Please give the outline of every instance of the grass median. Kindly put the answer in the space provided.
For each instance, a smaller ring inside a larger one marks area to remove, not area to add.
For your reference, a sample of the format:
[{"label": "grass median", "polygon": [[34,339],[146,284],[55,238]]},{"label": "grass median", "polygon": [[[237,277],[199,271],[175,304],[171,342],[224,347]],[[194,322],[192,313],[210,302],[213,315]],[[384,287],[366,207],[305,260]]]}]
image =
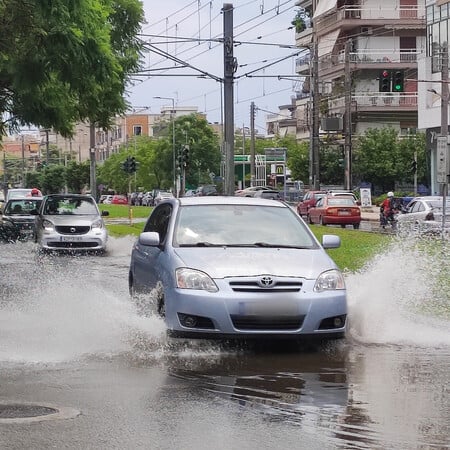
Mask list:
[{"label": "grass median", "polygon": [[[341,239],[341,247],[337,249],[331,249],[327,251],[341,270],[354,272],[362,268],[366,262],[367,262],[387,245],[387,240],[392,239],[389,235],[342,228],[314,225],[310,225],[311,230],[320,241],[324,234],[331,234],[338,235]],[[101,204],[99,209],[109,211],[109,215],[106,219],[123,219],[125,222],[117,223],[108,223],[107,228],[111,236],[116,237],[120,237],[130,235],[138,236],[146,223],[141,220],[148,217],[153,207],[139,206],[130,207],[126,205],[105,205]]]}]

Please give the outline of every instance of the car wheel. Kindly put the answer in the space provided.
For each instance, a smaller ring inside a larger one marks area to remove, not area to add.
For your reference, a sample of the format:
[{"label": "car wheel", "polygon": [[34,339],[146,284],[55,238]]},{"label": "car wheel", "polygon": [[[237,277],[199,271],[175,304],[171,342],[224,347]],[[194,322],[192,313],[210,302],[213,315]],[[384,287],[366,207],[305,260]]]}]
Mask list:
[{"label": "car wheel", "polygon": [[311,224],[313,224],[313,222],[310,215],[308,213],[306,217],[308,223]]},{"label": "car wheel", "polygon": [[319,216],[319,224],[322,226],[326,225],[323,220],[323,217],[321,216]]},{"label": "car wheel", "polygon": [[160,316],[164,318],[165,316],[165,305],[164,290],[162,284],[158,284],[157,288],[156,289],[156,296],[155,294],[157,312]]},{"label": "car wheel", "polygon": [[355,223],[354,225],[353,223],[353,228],[355,229],[359,229],[360,225],[359,223]]}]

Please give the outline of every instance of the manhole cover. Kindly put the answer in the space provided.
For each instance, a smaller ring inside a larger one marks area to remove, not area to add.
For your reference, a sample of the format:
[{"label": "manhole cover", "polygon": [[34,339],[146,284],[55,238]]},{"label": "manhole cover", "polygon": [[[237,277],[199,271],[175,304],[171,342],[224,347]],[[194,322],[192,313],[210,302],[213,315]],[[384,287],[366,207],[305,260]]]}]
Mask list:
[{"label": "manhole cover", "polygon": [[43,406],[27,404],[4,404],[0,406],[0,418],[6,419],[17,418],[23,418],[34,417],[57,413],[59,411],[56,409]]},{"label": "manhole cover", "polygon": [[21,403],[16,402],[14,403],[0,403],[0,423],[26,423],[51,420],[64,419],[76,418],[81,412],[71,407],[58,407],[53,405],[47,404]]}]

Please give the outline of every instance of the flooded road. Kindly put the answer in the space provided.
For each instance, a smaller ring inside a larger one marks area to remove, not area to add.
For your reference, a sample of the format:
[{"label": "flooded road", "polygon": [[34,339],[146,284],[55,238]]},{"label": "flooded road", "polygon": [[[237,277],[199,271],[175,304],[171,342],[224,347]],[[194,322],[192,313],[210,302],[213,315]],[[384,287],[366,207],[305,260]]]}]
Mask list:
[{"label": "flooded road", "polygon": [[[359,273],[346,275],[349,298],[350,331],[347,340],[316,348],[283,345],[243,347],[204,341],[180,341],[167,339],[160,318],[141,318],[128,298],[127,275],[132,238],[111,239],[108,255],[101,257],[39,257],[32,243],[0,246],[0,449],[46,448],[91,449],[256,449],[450,449],[450,318],[448,299],[439,292],[443,266],[448,264],[448,248],[431,258],[412,246],[402,245],[376,258]],[[77,411],[69,418],[33,422],[4,418],[1,406],[14,405],[50,405]]]}]

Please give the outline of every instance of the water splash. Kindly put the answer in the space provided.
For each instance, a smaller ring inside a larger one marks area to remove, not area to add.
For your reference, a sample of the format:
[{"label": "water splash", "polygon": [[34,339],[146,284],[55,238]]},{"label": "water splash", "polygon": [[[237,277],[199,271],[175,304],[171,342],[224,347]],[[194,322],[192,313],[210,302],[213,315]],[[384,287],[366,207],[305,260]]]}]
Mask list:
[{"label": "water splash", "polygon": [[[440,276],[448,258],[444,247],[439,251],[429,252],[429,246],[411,240],[399,242],[387,251],[375,257],[361,272],[347,276],[347,283],[349,307],[350,337],[366,344],[404,345],[437,347],[450,345],[450,336],[447,317],[441,317],[442,309],[449,311],[450,307],[444,285],[440,288]],[[439,304],[447,305],[440,309],[435,306]]]}]

